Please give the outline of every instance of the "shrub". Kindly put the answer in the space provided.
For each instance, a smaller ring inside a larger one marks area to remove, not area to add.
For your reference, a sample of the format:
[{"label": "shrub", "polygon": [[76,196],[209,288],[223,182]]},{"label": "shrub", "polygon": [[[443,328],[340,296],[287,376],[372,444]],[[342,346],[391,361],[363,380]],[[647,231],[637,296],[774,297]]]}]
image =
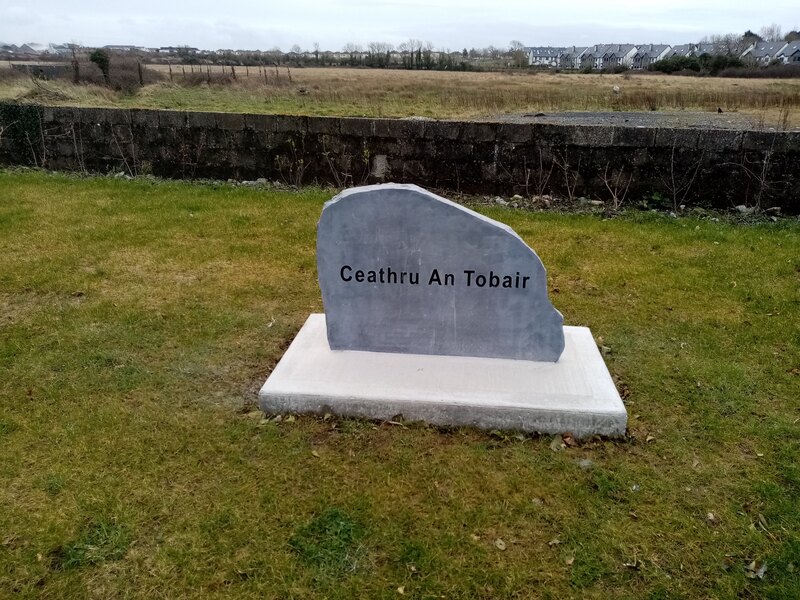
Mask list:
[{"label": "shrub", "polygon": [[787,78],[800,78],[800,65],[787,65],[779,64],[766,67],[732,68],[726,68],[719,72],[719,76],[723,77],[740,78],[777,78],[782,79]]},{"label": "shrub", "polygon": [[731,56],[715,55],[703,54],[698,59],[700,63],[702,70],[707,72],[712,75],[716,75],[722,70],[728,68],[738,68],[743,67],[743,63],[739,58]]},{"label": "shrub", "polygon": [[649,70],[661,72],[669,74],[676,72],[688,70],[692,71],[699,72],[701,68],[699,60],[695,57],[688,57],[674,56],[655,62],[649,66]]},{"label": "shrub", "polygon": [[742,60],[732,56],[716,55],[704,54],[699,57],[689,56],[691,57],[674,56],[656,62],[650,65],[649,69],[653,71],[657,71],[669,74],[699,74],[718,75],[722,70],[730,68],[739,68],[743,66]]},{"label": "shrub", "polygon": [[110,59],[109,54],[101,49],[96,49],[91,54],[89,58],[91,62],[95,64],[99,68],[103,75],[106,84],[110,85],[109,75],[110,63]]}]

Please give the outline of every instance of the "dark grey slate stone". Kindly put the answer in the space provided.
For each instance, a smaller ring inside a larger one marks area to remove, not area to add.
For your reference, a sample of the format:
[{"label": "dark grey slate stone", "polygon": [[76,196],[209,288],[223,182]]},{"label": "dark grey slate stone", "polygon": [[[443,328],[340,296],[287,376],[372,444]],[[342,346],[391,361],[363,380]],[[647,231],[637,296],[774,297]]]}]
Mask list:
[{"label": "dark grey slate stone", "polygon": [[548,301],[545,269],[535,252],[509,227],[413,185],[388,184],[348,189],[325,204],[318,226],[317,253],[319,279],[326,314],[328,338],[331,349],[557,361],[564,348],[563,317]]}]

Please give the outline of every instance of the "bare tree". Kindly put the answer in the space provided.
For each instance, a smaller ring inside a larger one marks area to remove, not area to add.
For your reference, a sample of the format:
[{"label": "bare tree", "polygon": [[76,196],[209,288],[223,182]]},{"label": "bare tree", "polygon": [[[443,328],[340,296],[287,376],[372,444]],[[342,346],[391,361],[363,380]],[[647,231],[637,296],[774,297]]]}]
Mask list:
[{"label": "bare tree", "polygon": [[481,51],[482,54],[490,58],[494,59],[501,58],[504,52],[500,49],[490,45],[486,48]]},{"label": "bare tree", "polygon": [[424,68],[429,70],[433,68],[435,61],[433,56],[433,52],[434,46],[430,41],[426,41],[421,44],[420,49],[422,60],[422,65]]},{"label": "bare tree", "polygon": [[759,212],[765,199],[769,194],[771,189],[775,181],[769,179],[770,172],[775,140],[774,134],[769,148],[763,155],[762,159],[750,160],[743,151],[740,157],[739,163],[722,163],[726,165],[737,166],[742,169],[747,177],[749,182],[753,184],[754,188],[752,196],[752,202],[748,202],[750,185],[746,186],[744,202],[746,206],[750,206]]},{"label": "bare tree", "polygon": [[614,170],[613,168],[609,174],[610,163],[607,163],[602,178],[603,182],[611,197],[611,209],[615,211],[619,210],[624,202],[632,179],[631,175],[625,173],[624,167]]},{"label": "bare tree", "polygon": [[522,67],[527,66],[527,57],[523,43],[517,40],[511,40],[509,47],[509,51],[514,63],[515,67]]},{"label": "bare tree", "polygon": [[353,54],[362,52],[362,47],[359,45],[352,42],[347,42],[343,47],[343,52],[350,54]]},{"label": "bare tree", "polygon": [[530,195],[529,188],[532,175],[536,195],[539,199],[544,196],[547,190],[549,181],[556,163],[554,160],[550,162],[549,169],[546,169],[542,150],[538,148],[538,168],[535,172],[527,165],[527,158],[524,162],[525,174],[525,185],[526,195]]},{"label": "bare tree", "polygon": [[707,36],[701,40],[700,44],[710,44],[714,46],[714,52],[719,54],[733,56],[739,56],[743,52],[754,42],[754,38],[747,35],[741,35],[732,33]]},{"label": "bare tree", "polygon": [[759,35],[763,38],[764,41],[771,42],[776,42],[783,41],[782,29],[780,25],[774,23],[770,25],[762,27],[759,31]]},{"label": "bare tree", "polygon": [[677,212],[679,208],[684,202],[692,187],[703,160],[705,150],[701,151],[700,155],[694,163],[688,170],[680,168],[675,161],[675,156],[677,143],[677,139],[673,139],[670,158],[669,171],[666,173],[660,173],[659,176],[670,195],[673,211]]},{"label": "bare tree", "polygon": [[393,45],[389,43],[383,42],[370,42],[367,47],[369,52],[373,54],[384,54],[393,50]]},{"label": "bare tree", "polygon": [[369,55],[369,61],[373,66],[384,67],[388,65],[390,60],[390,55],[393,50],[392,44],[381,42],[370,42],[367,47]]},{"label": "bare tree", "polygon": [[578,183],[581,160],[580,155],[578,161],[577,166],[573,169],[569,161],[568,151],[566,146],[562,152],[554,152],[553,159],[554,164],[560,169],[564,178],[566,192],[570,203],[574,201],[576,188]]},{"label": "bare tree", "polygon": [[398,47],[402,55],[402,59],[405,67],[413,69],[415,66],[415,62],[418,69],[420,60],[417,60],[417,56],[421,55],[421,50],[423,43],[419,40],[411,38],[408,41],[400,43]]},{"label": "bare tree", "polygon": [[361,54],[363,53],[363,49],[361,45],[351,42],[349,42],[343,46],[343,52],[349,55],[348,61],[351,66],[356,66],[360,64]]}]

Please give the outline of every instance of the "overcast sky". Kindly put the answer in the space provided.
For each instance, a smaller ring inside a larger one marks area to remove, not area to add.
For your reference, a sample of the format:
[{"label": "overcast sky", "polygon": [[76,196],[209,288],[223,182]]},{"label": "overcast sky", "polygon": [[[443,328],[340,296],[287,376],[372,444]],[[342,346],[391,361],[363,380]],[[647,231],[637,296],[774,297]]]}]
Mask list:
[{"label": "overcast sky", "polygon": [[82,0],[2,0],[0,7],[0,42],[18,44],[32,42],[76,42],[90,46],[125,44],[145,46],[189,45],[204,49],[268,49],[277,46],[287,51],[294,44],[310,50],[317,41],[322,49],[340,50],[347,42],[365,44],[371,41],[384,41],[396,44],[411,38],[432,42],[437,48],[506,47],[511,40],[520,40],[526,45],[563,45],[605,43],[694,43],[707,34],[746,31],[776,22],[786,31],[800,27],[799,0],[774,0],[764,3],[734,0],[545,0],[285,0],[281,2],[236,0],[202,0],[186,1],[144,0],[123,3]]}]

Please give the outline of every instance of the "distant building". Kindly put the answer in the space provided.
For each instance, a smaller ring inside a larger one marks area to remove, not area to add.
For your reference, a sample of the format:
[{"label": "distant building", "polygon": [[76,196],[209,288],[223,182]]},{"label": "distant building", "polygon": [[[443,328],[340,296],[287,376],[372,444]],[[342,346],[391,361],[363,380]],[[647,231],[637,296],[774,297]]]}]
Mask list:
[{"label": "distant building", "polygon": [[705,54],[713,56],[718,55],[730,55],[731,53],[727,47],[723,45],[712,43],[701,43],[695,45],[692,56],[701,56]]},{"label": "distant building", "polygon": [[612,69],[619,66],[625,66],[630,67],[634,56],[637,50],[636,46],[629,44],[608,44],[604,45],[596,45],[588,48],[579,56],[580,68],[597,70]]},{"label": "distant building", "polygon": [[528,66],[560,67],[560,57],[569,49],[560,47],[527,47],[525,50],[528,56]]},{"label": "distant building", "polygon": [[776,58],[784,64],[800,64],[800,40],[798,40],[787,44],[781,51],[777,53]]},{"label": "distant building", "polygon": [[54,54],[62,56],[68,56],[72,54],[74,49],[75,51],[81,47],[76,44],[49,44],[47,52],[51,54]]},{"label": "distant building", "polygon": [[772,61],[778,59],[778,55],[790,44],[783,42],[757,42],[746,50],[742,55],[743,59],[761,66],[769,65]]},{"label": "distant building", "polygon": [[559,67],[563,69],[578,69],[580,66],[580,58],[588,49],[588,47],[581,47],[573,46],[566,49],[559,59]]},{"label": "distant building", "polygon": [[180,46],[178,47],[162,47],[158,48],[158,54],[176,55],[197,54],[200,50],[197,48],[185,46]]},{"label": "distant building", "polygon": [[102,48],[112,52],[122,52],[143,51],[146,49],[140,46],[126,45],[107,45]]},{"label": "distant building", "polygon": [[632,59],[630,67],[634,70],[647,70],[650,65],[666,57],[672,47],[668,45],[658,45],[650,44],[648,45],[639,46]]},{"label": "distant building", "polygon": [[42,53],[47,50],[47,46],[41,44],[33,43],[25,44],[19,47],[19,54],[37,55]]},{"label": "distant building", "polygon": [[696,44],[682,44],[680,45],[672,46],[671,48],[667,53],[662,59],[666,58],[681,57],[686,57],[695,56]]}]

